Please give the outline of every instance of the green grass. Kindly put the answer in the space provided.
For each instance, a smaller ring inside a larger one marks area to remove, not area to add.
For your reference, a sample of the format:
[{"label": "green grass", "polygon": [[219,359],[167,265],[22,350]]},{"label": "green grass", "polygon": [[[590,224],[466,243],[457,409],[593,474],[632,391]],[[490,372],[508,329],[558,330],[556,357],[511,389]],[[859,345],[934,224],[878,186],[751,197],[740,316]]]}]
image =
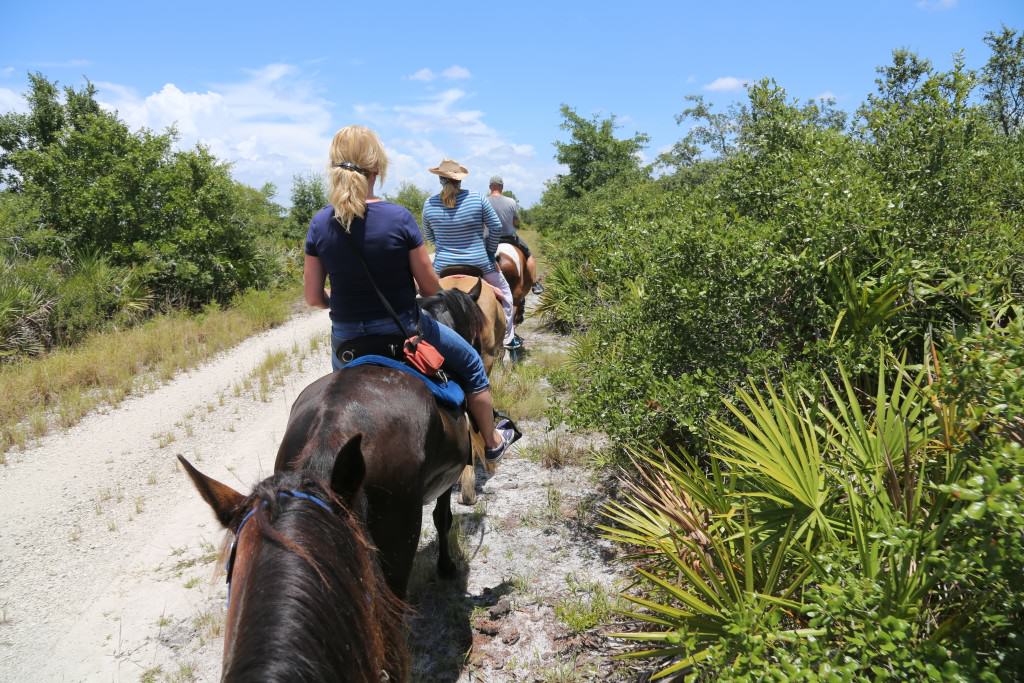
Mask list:
[{"label": "green grass", "polygon": [[297,288],[274,292],[251,292],[239,298],[235,305],[224,310],[211,305],[200,314],[175,313],[158,316],[136,327],[95,334],[76,347],[58,350],[44,356],[0,367],[0,394],[5,398],[0,404],[0,456],[12,448],[23,447],[29,435],[38,438],[54,428],[66,429],[100,406],[115,405],[142,388],[155,385],[154,379],[166,381],[182,370],[193,368],[208,358],[256,333],[287,320],[298,294]]},{"label": "green grass", "polygon": [[615,609],[615,601],[604,587],[598,583],[580,583],[573,574],[565,576],[568,589],[568,596],[559,600],[555,606],[555,615],[569,629],[575,633],[586,631],[606,623]]},{"label": "green grass", "polygon": [[542,367],[529,364],[512,364],[506,363],[494,368],[490,376],[491,389],[493,402],[496,408],[508,414],[515,420],[537,419],[543,416],[547,404],[546,393],[541,383],[545,373]]}]

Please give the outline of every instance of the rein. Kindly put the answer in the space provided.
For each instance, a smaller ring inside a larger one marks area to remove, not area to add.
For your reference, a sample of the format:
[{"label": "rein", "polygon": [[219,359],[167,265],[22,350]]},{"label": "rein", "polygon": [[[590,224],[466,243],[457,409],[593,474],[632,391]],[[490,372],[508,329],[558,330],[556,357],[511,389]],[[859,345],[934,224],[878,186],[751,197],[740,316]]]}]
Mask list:
[{"label": "rein", "polygon": [[[245,525],[256,512],[257,507],[255,506],[245,514],[235,532],[225,567],[228,590],[227,602],[230,606],[231,582],[237,548],[237,544]],[[305,499],[312,502],[327,511],[333,513],[334,511],[330,505],[319,497],[297,490],[282,490],[277,493],[277,498],[286,497]],[[266,506],[267,502],[263,500],[262,507]]]}]

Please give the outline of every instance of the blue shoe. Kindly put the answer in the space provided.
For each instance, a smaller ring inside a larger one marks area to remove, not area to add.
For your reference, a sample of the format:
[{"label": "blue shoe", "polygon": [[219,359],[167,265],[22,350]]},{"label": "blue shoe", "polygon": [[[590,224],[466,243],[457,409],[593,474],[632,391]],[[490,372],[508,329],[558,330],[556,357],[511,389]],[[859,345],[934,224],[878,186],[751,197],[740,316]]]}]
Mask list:
[{"label": "blue shoe", "polygon": [[484,456],[486,461],[489,465],[497,465],[502,459],[515,440],[515,431],[510,428],[498,428],[497,430],[501,435],[502,439],[502,443],[498,446],[494,448],[485,448]]},{"label": "blue shoe", "polygon": [[533,294],[538,295],[542,294],[546,290],[540,282],[533,283],[533,285],[531,290]]}]

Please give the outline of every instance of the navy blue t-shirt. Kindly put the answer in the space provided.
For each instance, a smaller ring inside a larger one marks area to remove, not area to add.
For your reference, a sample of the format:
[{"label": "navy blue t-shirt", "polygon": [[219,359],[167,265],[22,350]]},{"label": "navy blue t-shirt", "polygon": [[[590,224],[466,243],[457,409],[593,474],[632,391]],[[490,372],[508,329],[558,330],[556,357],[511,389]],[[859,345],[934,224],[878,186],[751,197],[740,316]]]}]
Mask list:
[{"label": "navy blue t-shirt", "polygon": [[334,207],[325,207],[312,217],[305,244],[305,253],[319,258],[330,278],[330,318],[344,323],[391,318],[366,276],[357,256],[352,251],[353,245],[360,250],[374,280],[398,315],[415,309],[416,290],[409,262],[409,252],[423,244],[423,239],[416,221],[407,209],[398,205],[382,201],[368,203],[365,219],[355,218],[352,223],[350,235],[346,236],[343,228],[334,217]]}]

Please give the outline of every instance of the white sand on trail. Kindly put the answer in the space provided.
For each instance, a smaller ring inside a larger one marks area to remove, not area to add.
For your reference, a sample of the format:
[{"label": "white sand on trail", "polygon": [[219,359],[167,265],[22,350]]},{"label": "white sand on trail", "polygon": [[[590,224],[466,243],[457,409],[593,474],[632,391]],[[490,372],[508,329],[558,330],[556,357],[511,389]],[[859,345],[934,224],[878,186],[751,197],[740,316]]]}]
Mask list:
[{"label": "white sand on trail", "polygon": [[[245,493],[270,472],[291,404],[302,387],[331,370],[325,344],[311,351],[311,340],[326,342],[330,322],[325,312],[301,315],[282,326],[248,340],[202,367],[104,413],[91,416],[69,431],[47,437],[23,453],[10,454],[0,478],[0,681],[217,681],[220,676],[225,585],[215,571],[223,532],[175,460],[179,452],[205,472]],[[603,494],[593,472],[573,465],[548,470],[525,455],[554,438],[544,419],[521,420],[525,438],[482,490],[475,508],[453,504],[462,553],[458,581],[441,581],[435,575],[436,538],[428,505],[410,596],[409,638],[415,682],[628,680],[624,672],[608,663],[609,645],[596,628],[570,630],[558,610],[582,608],[622,585],[621,568],[607,563],[614,551],[593,532],[594,512]],[[291,354],[290,366],[268,393],[236,387],[274,350]],[[523,333],[533,351],[563,349],[568,340],[536,329],[529,319]],[[559,429],[559,443],[578,448],[580,441]]]},{"label": "white sand on trail", "polygon": [[[298,316],[280,327],[253,337],[199,368],[103,414],[92,415],[70,430],[47,437],[23,453],[10,454],[0,473],[0,679],[7,681],[137,680],[147,671],[212,680],[218,679],[221,641],[213,637],[224,598],[223,583],[210,581],[214,565],[211,546],[219,546],[222,531],[177,464],[175,455],[181,453],[205,472],[244,491],[270,472],[292,400],[309,382],[331,370],[323,349],[303,361],[304,370],[289,373],[283,386],[274,387],[265,403],[244,392],[236,397],[233,389],[272,351],[309,350],[311,337],[326,337],[330,322],[325,311]],[[198,638],[209,642],[185,652],[178,646]],[[202,633],[209,623],[214,624],[214,633]]]}]

